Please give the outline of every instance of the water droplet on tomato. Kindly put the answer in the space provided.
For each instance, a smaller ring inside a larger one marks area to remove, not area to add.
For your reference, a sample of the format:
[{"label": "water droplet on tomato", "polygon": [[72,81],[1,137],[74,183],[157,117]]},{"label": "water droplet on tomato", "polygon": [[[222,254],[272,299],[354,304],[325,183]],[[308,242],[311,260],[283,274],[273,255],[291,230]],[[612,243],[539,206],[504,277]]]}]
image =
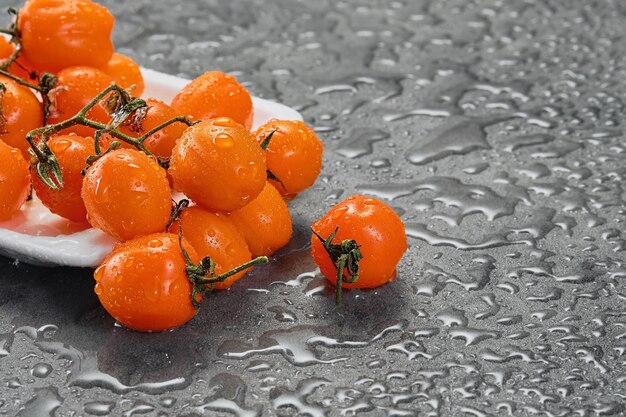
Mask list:
[{"label": "water droplet on tomato", "polygon": [[96,282],[100,281],[102,278],[104,271],[104,266],[101,266],[97,268],[94,273],[94,278]]},{"label": "water droplet on tomato", "polygon": [[145,290],[144,288],[144,295],[146,299],[152,302],[155,302],[159,300],[159,292],[157,288],[153,288],[153,289],[146,288]]},{"label": "water droplet on tomato", "polygon": [[176,293],[178,292],[180,288],[180,284],[176,281],[171,283],[170,284],[168,288],[168,293]]},{"label": "water droplet on tomato", "polygon": [[348,207],[340,207],[338,208],[332,212],[331,217],[334,220],[336,220],[342,217],[348,211]]},{"label": "water droplet on tomato", "polygon": [[102,294],[103,290],[101,284],[99,283],[97,283],[94,288],[95,293],[98,295]]},{"label": "water droplet on tomato", "polygon": [[364,198],[363,204],[369,206],[376,206],[378,205],[378,201],[372,198],[366,198],[365,200]]},{"label": "water droplet on tomato", "polygon": [[124,231],[133,231],[136,223],[134,219],[125,219],[121,221],[121,226]]},{"label": "water droplet on tomato", "polygon": [[247,175],[248,171],[245,167],[239,166],[237,168],[236,166],[235,173],[238,178],[246,177],[245,176]]},{"label": "water droplet on tomato", "polygon": [[232,256],[236,254],[237,250],[236,246],[231,244],[229,244],[226,248],[227,255],[228,254]]},{"label": "water droplet on tomato", "polygon": [[148,242],[148,246],[152,248],[158,248],[163,246],[163,244],[162,240],[158,239],[153,239]]},{"label": "water droplet on tomato", "polygon": [[227,149],[232,148],[235,144],[234,139],[228,134],[223,132],[216,135],[213,140],[214,144],[219,148],[223,149]]},{"label": "water droplet on tomato", "polygon": [[124,263],[124,267],[128,268],[132,268],[134,264],[135,261],[133,257],[130,257],[126,259]]},{"label": "water droplet on tomato", "polygon": [[249,167],[250,173],[252,177],[255,177],[257,174],[259,170],[258,165],[254,162],[250,162]]},{"label": "water droplet on tomato", "polygon": [[72,142],[69,140],[65,139],[61,139],[56,141],[52,144],[52,151],[56,154],[60,153],[72,146]]},{"label": "water droplet on tomato", "polygon": [[237,123],[232,119],[227,117],[220,117],[213,119],[213,125],[223,127],[236,127]]},{"label": "water droplet on tomato", "polygon": [[99,178],[96,183],[96,187],[95,192],[94,201],[99,204],[106,203],[110,200],[109,191],[109,187],[107,183],[102,181],[102,178]]}]

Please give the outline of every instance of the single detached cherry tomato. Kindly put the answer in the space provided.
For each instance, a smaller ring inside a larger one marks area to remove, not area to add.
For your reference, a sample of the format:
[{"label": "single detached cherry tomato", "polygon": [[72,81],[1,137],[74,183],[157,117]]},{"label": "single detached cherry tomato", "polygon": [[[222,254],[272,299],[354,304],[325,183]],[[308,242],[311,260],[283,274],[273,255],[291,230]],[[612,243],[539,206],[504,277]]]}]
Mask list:
[{"label": "single detached cherry tomato", "polygon": [[281,120],[273,119],[258,128],[254,134],[259,143],[265,146],[264,142],[271,136],[266,148],[267,169],[281,181],[279,182],[269,179],[282,195],[294,195],[304,190],[313,184],[320,172],[322,163],[323,144],[312,129],[301,121],[293,120]]},{"label": "single detached cherry tomato", "polygon": [[251,130],[253,121],[253,110],[251,97],[249,93],[233,76],[220,72],[206,72],[185,86],[174,98],[171,104],[175,110],[193,120],[205,120],[218,117],[229,117]]},{"label": "single detached cherry tomato", "polygon": [[38,68],[44,71],[55,73],[66,67],[82,65],[86,66],[99,67],[105,65],[113,53],[113,45],[111,39],[111,35],[114,23],[114,18],[106,8],[90,0],[27,0],[19,12],[18,21],[18,29],[20,33],[24,57]]},{"label": "single detached cherry tomato", "polygon": [[141,97],[144,90],[144,80],[139,65],[129,57],[119,53],[115,52],[107,63],[102,67],[100,69],[111,77],[117,85],[125,89],[129,89],[131,86],[135,86],[131,93],[134,97]]},{"label": "single detached cherry tomato", "polygon": [[[178,234],[179,230],[179,222],[182,222],[183,230],[183,235],[196,251],[201,258],[209,257],[216,263],[215,274],[219,275],[243,264],[250,261],[252,257],[244,236],[226,215],[207,211],[199,207],[195,206],[184,209],[180,215],[180,220],[173,223],[169,231]],[[227,289],[236,281],[243,277],[246,271],[242,271],[225,280],[214,284],[215,289]]]},{"label": "single detached cherry tomato", "polygon": [[24,159],[19,150],[8,145],[1,141],[0,143],[0,220],[7,220],[17,213],[26,200],[30,190],[30,184],[31,178],[28,164]]},{"label": "single detached cherry tomato", "polygon": [[[33,80],[33,66],[20,54],[17,59],[17,60],[10,64],[7,70],[10,73],[28,81],[29,80]],[[15,50],[15,46],[6,38],[0,35],[0,65],[7,60],[12,55]]]},{"label": "single detached cherry tomato", "polygon": [[288,207],[278,191],[267,182],[261,193],[247,205],[238,210],[231,212],[229,216],[245,237],[248,246],[253,256],[269,256],[288,243],[292,233],[292,221]]},{"label": "single detached cherry tomato", "polygon": [[204,208],[214,211],[231,211],[243,207],[260,193],[266,182],[266,166],[264,153],[248,130],[230,118],[221,117],[216,119],[201,122],[188,128],[177,142],[172,152],[169,172],[173,180],[175,189],[183,193]]},{"label": "single detached cherry tomato", "polygon": [[88,157],[95,154],[93,139],[74,135],[59,135],[51,138],[47,143],[49,147],[55,155],[61,170],[64,186],[58,190],[54,190],[41,181],[37,176],[33,174],[33,187],[37,195],[44,205],[52,212],[65,218],[76,222],[87,223],[87,214],[84,203],[81,197],[81,191],[83,180],[81,172],[87,166],[86,161]]},{"label": "single detached cherry tomato", "polygon": [[[360,195],[354,195],[333,207],[319,220],[312,225],[312,230],[326,240],[337,228],[337,232],[331,243],[335,245],[341,245],[343,241],[354,240],[359,246],[362,258],[359,262],[359,268],[358,279],[352,284],[343,282],[341,287],[350,288],[371,288],[379,286],[394,278],[397,265],[407,248],[407,244],[404,224],[397,214],[386,204],[376,199]],[[332,284],[336,283],[337,269],[319,238],[313,234],[312,239],[312,256],[322,272]],[[349,276],[349,271],[344,270],[344,276]]]},{"label": "single detached cherry tomato", "polygon": [[84,179],[81,193],[88,215],[89,223],[120,240],[128,240],[140,235],[164,231],[169,220],[171,209],[171,193],[165,170],[158,165],[156,161],[138,150],[118,149],[101,157],[88,169]]},{"label": "single detached cherry tomato", "polygon": [[[170,106],[163,102],[154,98],[150,98],[146,100],[148,108],[145,118],[141,124],[140,129],[137,129],[133,126],[127,125],[120,127],[120,131],[132,137],[136,138],[165,122],[179,116]],[[184,123],[180,122],[175,122],[160,130],[153,134],[144,141],[144,144],[149,151],[158,156],[170,158],[172,150],[176,142],[181,136],[188,126]],[[127,145],[123,144],[124,148]]]},{"label": "single detached cherry tomato", "polygon": [[4,91],[0,90],[0,112],[3,117],[0,120],[0,139],[10,146],[19,149],[26,160],[30,160],[30,155],[28,151],[30,147],[25,138],[27,133],[32,130],[42,126],[43,122],[43,114],[42,107],[37,98],[29,89],[6,77],[0,75],[0,82],[4,87]]},{"label": "single detached cherry tomato", "polygon": [[[186,275],[186,262],[181,250],[178,235],[166,233],[157,233],[138,237],[116,246],[94,273],[96,282],[95,291],[104,308],[120,323],[128,328],[144,332],[161,331],[177,327],[192,319],[197,312],[191,301],[192,285]],[[194,263],[198,262],[199,258],[194,249],[183,239],[182,244]]]},{"label": "single detached cherry tomato", "polygon": [[[88,67],[69,67],[57,73],[58,81],[57,86],[51,90],[50,94],[53,104],[48,120],[48,124],[55,124],[69,119],[78,113],[99,93],[113,83],[113,79],[99,69]],[[110,117],[106,110],[100,104],[96,104],[92,109],[87,112],[87,117],[98,122],[106,124],[110,121]],[[95,129],[80,125],[75,125],[62,131],[62,133],[75,133],[81,136],[93,136]]]}]

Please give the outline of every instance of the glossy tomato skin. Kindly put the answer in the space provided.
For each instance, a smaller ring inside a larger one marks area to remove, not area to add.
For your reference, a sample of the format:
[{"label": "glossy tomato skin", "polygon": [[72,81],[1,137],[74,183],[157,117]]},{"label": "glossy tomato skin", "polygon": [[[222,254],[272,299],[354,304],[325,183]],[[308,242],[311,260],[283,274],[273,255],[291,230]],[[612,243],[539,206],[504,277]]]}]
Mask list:
[{"label": "glossy tomato skin", "polygon": [[282,183],[270,180],[280,193],[286,196],[292,196],[304,190],[312,185],[320,173],[322,164],[323,144],[312,129],[303,122],[295,120],[281,120],[273,119],[258,128],[254,134],[260,145],[271,133],[272,135],[266,151],[267,167]]},{"label": "glossy tomato skin", "polygon": [[5,120],[4,126],[0,131],[0,140],[12,147],[18,148],[26,160],[30,160],[30,155],[28,151],[30,147],[25,138],[27,133],[43,125],[43,112],[42,107],[36,96],[29,89],[6,77],[0,75],[0,82],[5,88],[1,102],[1,110]]},{"label": "glossy tomato skin", "polygon": [[238,210],[231,212],[229,216],[245,237],[253,257],[264,256],[270,256],[289,242],[292,234],[292,220],[287,205],[276,188],[267,182],[261,193],[247,205]]},{"label": "glossy tomato skin", "polygon": [[[355,240],[360,246],[360,250],[363,258],[360,262],[360,272],[358,280],[354,284],[342,283],[343,288],[375,288],[395,278],[396,267],[407,248],[406,234],[403,222],[395,212],[386,204],[376,199],[360,195],[353,195],[335,206],[319,220],[312,225],[312,229],[322,237],[327,238],[338,226],[338,232],[333,240],[333,244],[339,244],[344,240]],[[312,250],[312,256],[322,272],[332,284],[336,283],[337,270],[318,238],[313,235],[311,240]]]},{"label": "glossy tomato skin", "polygon": [[249,131],[231,119],[227,118],[218,118],[201,122],[186,129],[181,138],[177,141],[172,153],[169,172],[173,180],[175,189],[183,193],[203,208],[213,211],[230,211],[239,209],[248,203],[260,193],[266,182],[266,166],[264,154]]},{"label": "glossy tomato skin", "polygon": [[81,172],[87,166],[86,161],[88,157],[95,154],[93,139],[89,137],[84,137],[73,135],[57,135],[48,140],[48,146],[55,155],[60,167],[64,184],[61,189],[55,190],[49,187],[33,174],[33,187],[37,195],[44,205],[52,212],[75,222],[87,224],[87,213],[81,195],[83,179]]},{"label": "glossy tomato skin", "polygon": [[39,69],[49,72],[55,73],[66,67],[82,65],[96,67],[101,67],[109,60],[113,53],[113,46],[111,38],[114,22],[114,18],[106,8],[90,0],[28,0],[20,10],[18,18],[18,27],[21,37],[24,57]]},{"label": "glossy tomato skin", "polygon": [[[173,223],[169,231],[178,235],[179,230],[179,221],[182,222],[184,237],[194,248],[201,258],[210,257],[216,264],[215,272],[217,276],[251,260],[251,254],[244,236],[226,215],[207,211],[197,206],[184,209],[180,216],[180,220]],[[243,277],[246,271],[242,271],[215,285],[214,289],[227,289],[236,281]]]},{"label": "glossy tomato skin", "polygon": [[[33,71],[33,66],[20,54],[15,62],[9,65],[7,71],[12,74],[28,81],[33,79],[31,75]],[[12,55],[15,50],[15,47],[7,38],[0,36],[0,64],[1,64]]]},{"label": "glossy tomato skin", "polygon": [[[94,273],[94,277],[96,281],[95,290],[104,308],[121,324],[131,329],[146,332],[156,332],[178,327],[190,320],[197,313],[191,302],[192,286],[185,273],[186,264],[177,235],[168,233],[157,233],[138,237],[116,246]],[[199,258],[194,249],[183,238],[183,245],[194,263],[198,262]]]},{"label": "glossy tomato skin", "polygon": [[115,52],[104,66],[100,68],[103,72],[107,74],[113,79],[116,84],[124,89],[129,89],[132,85],[134,88],[130,93],[135,97],[141,97],[144,90],[144,80],[139,65],[128,56]]},{"label": "glossy tomato skin", "polygon": [[103,156],[89,168],[84,178],[81,193],[88,215],[89,223],[120,240],[128,240],[140,235],[154,233],[164,230],[169,220],[171,209],[171,193],[165,170],[159,166],[155,160],[136,150],[128,149],[118,149]]},{"label": "glossy tomato skin", "polygon": [[14,45],[10,42],[11,41],[3,36],[0,36],[0,61],[4,61],[5,60],[11,56],[15,49]]},{"label": "glossy tomato skin", "polygon": [[193,120],[206,120],[218,117],[228,117],[243,125],[247,130],[251,129],[253,121],[253,106],[250,94],[233,76],[220,72],[207,72],[186,85],[174,98],[171,104],[175,110]]},{"label": "glossy tomato skin", "polygon": [[[50,93],[54,105],[48,120],[48,124],[55,124],[69,119],[78,113],[99,93],[113,83],[113,79],[99,69],[81,66],[65,68],[57,74],[58,84]],[[87,117],[98,122],[106,124],[110,121],[110,117],[105,109],[100,104],[96,104],[92,109],[87,112]],[[75,133],[81,136],[94,136],[95,129],[80,125],[75,125],[62,131],[61,133]]]},{"label": "glossy tomato skin", "polygon": [[30,184],[31,178],[28,164],[24,159],[19,150],[8,145],[1,141],[0,143],[0,221],[7,220],[17,213],[26,200],[30,190]]},{"label": "glossy tomato skin", "polygon": [[[163,129],[161,129],[146,139],[143,143],[149,151],[158,156],[169,158],[176,142],[187,128],[186,124],[181,122],[177,122],[169,125]],[[146,102],[148,109],[146,116],[142,123],[142,129],[138,132],[134,131],[128,126],[123,126],[119,128],[124,133],[135,138],[140,136],[163,123],[178,116],[174,109],[162,101],[150,97]],[[123,144],[124,147],[132,145]]]}]

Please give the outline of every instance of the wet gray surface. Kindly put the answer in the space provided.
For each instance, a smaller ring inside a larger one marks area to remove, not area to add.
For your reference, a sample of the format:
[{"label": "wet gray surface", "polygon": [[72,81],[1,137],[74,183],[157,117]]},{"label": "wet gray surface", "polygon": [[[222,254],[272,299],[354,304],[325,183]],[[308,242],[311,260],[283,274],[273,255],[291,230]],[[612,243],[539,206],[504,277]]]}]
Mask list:
[{"label": "wet gray surface", "polygon": [[[488,415],[543,416],[625,415],[626,411],[625,218],[626,143],[623,130],[626,65],[624,30],[625,3],[620,1],[273,1],[186,1],[174,6],[168,1],[105,2],[118,18],[115,34],[116,47],[149,68],[190,77],[212,68],[234,73],[254,94],[298,108],[326,142],[324,170],[316,185],[290,204],[296,228],[292,242],[270,265],[208,301],[194,321],[175,331],[151,336],[117,328],[95,298],[90,270],[37,268],[0,258],[0,414],[27,416],[200,416],[346,416],[484,416]],[[389,200],[406,221],[410,247],[396,281],[375,291],[349,291],[342,311],[335,310],[331,292],[308,255],[308,225],[339,200],[358,191]]]}]

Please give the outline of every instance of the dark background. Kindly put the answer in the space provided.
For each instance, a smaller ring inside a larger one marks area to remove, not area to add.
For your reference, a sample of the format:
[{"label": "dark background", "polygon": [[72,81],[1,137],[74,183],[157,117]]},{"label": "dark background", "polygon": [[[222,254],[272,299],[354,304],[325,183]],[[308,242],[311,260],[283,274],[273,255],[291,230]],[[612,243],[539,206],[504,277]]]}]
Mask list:
[{"label": "dark background", "polygon": [[[271,264],[207,301],[196,318],[176,331],[150,335],[132,332],[115,325],[94,297],[92,270],[33,267],[0,258],[0,414],[29,416],[136,415],[159,416],[235,415],[390,416],[419,415],[620,415],[624,413],[625,292],[624,117],[624,3],[619,1],[199,1],[142,1],[105,3],[117,17],[114,39],[119,51],[131,56],[145,67],[190,78],[210,69],[231,72],[255,94],[299,109],[325,142],[324,171],[314,187],[291,202],[295,237]],[[349,291],[342,311],[334,308],[332,293],[308,256],[308,225],[338,201],[358,191],[391,200],[407,224],[410,245],[395,282],[373,291]]]}]

